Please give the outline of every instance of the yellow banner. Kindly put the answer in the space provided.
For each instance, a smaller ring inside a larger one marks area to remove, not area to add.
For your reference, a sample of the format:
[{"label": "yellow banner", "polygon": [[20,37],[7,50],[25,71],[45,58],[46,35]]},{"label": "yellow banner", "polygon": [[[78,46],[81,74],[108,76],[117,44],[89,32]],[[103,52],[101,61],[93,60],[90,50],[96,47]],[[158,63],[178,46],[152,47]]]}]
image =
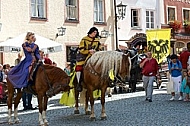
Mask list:
[{"label": "yellow banner", "polygon": [[148,50],[152,52],[152,55],[156,60],[157,58],[158,64],[162,63],[162,62],[170,53],[170,39],[171,29],[157,29],[155,30],[147,30],[146,32],[147,40],[147,44]]}]

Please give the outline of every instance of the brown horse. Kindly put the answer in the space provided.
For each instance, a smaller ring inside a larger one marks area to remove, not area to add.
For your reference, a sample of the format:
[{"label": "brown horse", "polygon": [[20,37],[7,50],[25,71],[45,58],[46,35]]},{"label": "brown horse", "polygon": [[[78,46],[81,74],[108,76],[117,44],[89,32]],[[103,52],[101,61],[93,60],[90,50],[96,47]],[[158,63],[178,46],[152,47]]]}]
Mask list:
[{"label": "brown horse", "polygon": [[[51,97],[61,91],[69,91],[70,87],[68,86],[70,79],[70,77],[60,68],[48,65],[40,65],[36,73],[36,77],[34,81],[35,85],[32,86],[33,90],[36,92],[39,106],[39,122],[40,126],[48,125],[48,121],[46,119],[46,111],[47,107],[48,97]],[[11,84],[9,80],[7,80],[8,92],[8,98],[7,102],[8,108],[8,123],[11,124],[12,124],[11,114],[12,110],[12,101],[14,93],[14,88],[12,84]],[[19,123],[18,115],[17,113],[18,109],[18,105],[22,96],[22,90],[18,88],[16,96],[14,100],[14,121],[15,123]]]},{"label": "brown horse", "polygon": [[[84,67],[83,74],[83,92],[81,92],[80,100],[84,98],[81,97],[86,95],[86,96],[85,105],[85,111],[87,115],[88,113],[88,100],[90,99],[91,108],[91,112],[90,119],[94,120],[95,119],[94,108],[94,104],[93,91],[98,89],[99,90],[101,91],[101,100],[102,108],[101,115],[101,119],[106,119],[105,106],[105,95],[107,87],[109,87],[110,80],[109,76],[109,72],[111,69],[115,71],[114,72],[116,78],[120,78],[121,81],[126,81],[124,80],[128,77],[130,77],[130,71],[131,61],[128,55],[121,52],[113,51],[99,51],[101,52],[97,52],[94,54],[92,56],[87,62]],[[75,114],[78,113],[79,113],[78,106],[78,92],[77,94],[75,93],[76,104],[75,107]],[[86,93],[84,89],[88,89]],[[81,95],[84,94],[86,94],[85,95]]]}]

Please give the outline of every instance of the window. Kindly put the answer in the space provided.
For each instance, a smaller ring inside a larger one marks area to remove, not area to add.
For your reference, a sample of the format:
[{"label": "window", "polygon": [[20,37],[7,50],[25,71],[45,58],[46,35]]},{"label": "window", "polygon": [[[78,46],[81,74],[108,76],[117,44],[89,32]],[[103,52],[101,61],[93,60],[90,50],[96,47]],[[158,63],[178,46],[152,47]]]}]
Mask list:
[{"label": "window", "polygon": [[168,8],[168,23],[175,20],[176,19],[175,16],[175,8],[169,7]]},{"label": "window", "polygon": [[73,21],[78,21],[78,0],[66,0],[66,13],[67,15],[66,20],[71,20],[69,21],[75,20]]},{"label": "window", "polygon": [[154,28],[154,12],[152,11],[146,11],[146,28],[151,29],[149,28]]},{"label": "window", "polygon": [[135,9],[132,9],[131,12],[131,27],[139,27],[139,10]]},{"label": "window", "polygon": [[46,17],[46,0],[31,0],[31,17],[34,18],[45,19]]},{"label": "window", "polygon": [[183,16],[184,22],[188,23],[189,21],[190,23],[190,10],[184,9],[183,10]]},{"label": "window", "polygon": [[103,23],[104,21],[104,4],[103,0],[94,0],[94,22],[97,23]]}]

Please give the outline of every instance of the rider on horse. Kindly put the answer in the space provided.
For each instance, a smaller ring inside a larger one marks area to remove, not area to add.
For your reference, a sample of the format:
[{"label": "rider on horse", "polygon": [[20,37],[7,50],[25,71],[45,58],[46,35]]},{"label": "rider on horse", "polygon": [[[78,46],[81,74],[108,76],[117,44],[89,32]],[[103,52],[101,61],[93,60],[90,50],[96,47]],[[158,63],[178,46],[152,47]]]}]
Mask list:
[{"label": "rider on horse", "polygon": [[35,38],[34,33],[30,32],[28,32],[26,36],[26,42],[23,43],[22,46],[25,56],[25,59],[23,60],[17,65],[10,70],[8,74],[8,78],[11,83],[12,83],[15,88],[21,88],[26,87],[28,86],[28,82],[31,78],[30,79],[30,74],[32,70],[31,70],[33,65],[36,61],[40,60],[39,49],[38,45],[33,42],[35,42]]},{"label": "rider on horse", "polygon": [[75,71],[76,71],[76,75],[78,84],[77,83],[77,88],[76,88],[78,92],[82,91],[81,74],[83,70],[83,66],[85,63],[92,55],[93,54],[97,51],[100,51],[101,49],[101,44],[99,40],[99,33],[97,28],[96,27],[92,27],[87,34],[88,34],[87,36],[83,37],[80,43],[79,48],[79,53],[77,55],[77,59]]}]

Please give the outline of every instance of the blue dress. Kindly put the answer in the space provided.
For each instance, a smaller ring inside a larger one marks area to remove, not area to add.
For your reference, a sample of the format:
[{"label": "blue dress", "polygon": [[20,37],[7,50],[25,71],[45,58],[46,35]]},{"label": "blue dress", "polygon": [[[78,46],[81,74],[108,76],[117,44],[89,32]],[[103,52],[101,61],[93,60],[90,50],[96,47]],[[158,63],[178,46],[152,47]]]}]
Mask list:
[{"label": "blue dress", "polygon": [[187,80],[185,79],[187,78],[183,78],[183,80],[181,86],[180,91],[184,93],[190,93],[190,89],[188,85],[186,85]]},{"label": "blue dress", "polygon": [[[24,51],[25,57],[26,58],[19,63],[19,64],[14,67],[8,72],[8,76],[7,76],[9,80],[13,85],[15,88],[19,88],[26,87],[28,82],[29,74],[29,68],[31,65],[34,59],[39,60],[40,58],[39,52],[39,48],[36,44],[32,43],[30,44],[27,42],[26,42],[22,44],[22,47]],[[30,47],[32,50],[32,52],[27,51],[27,47],[28,48]]]}]

